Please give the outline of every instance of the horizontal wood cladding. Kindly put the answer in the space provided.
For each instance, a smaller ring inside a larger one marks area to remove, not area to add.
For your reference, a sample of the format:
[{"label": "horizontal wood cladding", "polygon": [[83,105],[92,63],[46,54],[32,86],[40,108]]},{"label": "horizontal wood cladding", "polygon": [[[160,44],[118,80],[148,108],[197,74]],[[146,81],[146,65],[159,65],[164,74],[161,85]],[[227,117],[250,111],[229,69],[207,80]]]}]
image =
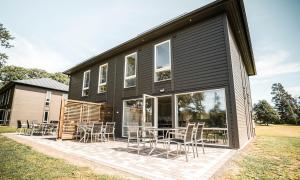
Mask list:
[{"label": "horizontal wood cladding", "polygon": [[216,86],[224,86],[228,85],[228,72],[224,32],[223,19],[220,15],[208,21],[203,22],[181,31],[176,34],[176,38],[172,39],[174,71],[174,79],[175,91],[183,91],[185,90]]},{"label": "horizontal wood cladding", "polygon": [[241,57],[240,52],[235,42],[235,40],[229,28],[229,41],[231,58],[233,78],[234,91],[235,101],[235,105],[236,109],[236,114],[235,114],[237,121],[239,141],[239,147],[241,147],[246,143],[248,142],[250,138],[254,136],[253,132],[253,128],[251,112],[252,109],[251,104],[250,87],[249,78],[247,74],[246,69]]},{"label": "horizontal wood cladding", "polygon": [[[93,102],[101,102],[106,101],[114,107],[114,113],[113,117],[116,124],[116,132],[117,136],[121,136],[122,128],[123,99],[141,98],[142,94],[157,95],[161,95],[210,89],[221,88],[228,88],[228,63],[225,43],[223,19],[225,15],[219,15],[195,24],[168,35],[134,48],[132,50],[118,54],[104,62],[100,62],[96,64],[91,64],[91,66],[71,74],[71,78],[69,96],[70,99],[90,101]],[[154,45],[169,39],[171,40],[171,49],[172,79],[160,82],[154,82]],[[137,51],[137,72],[136,77],[137,83],[136,87],[130,88],[124,88],[124,56]],[[101,94],[97,93],[99,65],[108,63],[108,81],[107,79],[108,92]],[[82,86],[83,72],[89,69],[91,70],[89,96],[85,97],[81,97],[82,91]]]}]

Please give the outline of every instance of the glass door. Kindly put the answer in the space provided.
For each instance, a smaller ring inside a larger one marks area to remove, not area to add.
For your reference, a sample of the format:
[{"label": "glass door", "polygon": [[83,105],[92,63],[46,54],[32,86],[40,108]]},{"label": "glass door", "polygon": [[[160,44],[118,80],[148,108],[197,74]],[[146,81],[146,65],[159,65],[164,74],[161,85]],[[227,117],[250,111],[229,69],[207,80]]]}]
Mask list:
[{"label": "glass door", "polygon": [[158,105],[157,97],[145,94],[143,94],[143,110],[142,117],[143,126],[150,127],[158,127],[157,114],[157,103]]}]

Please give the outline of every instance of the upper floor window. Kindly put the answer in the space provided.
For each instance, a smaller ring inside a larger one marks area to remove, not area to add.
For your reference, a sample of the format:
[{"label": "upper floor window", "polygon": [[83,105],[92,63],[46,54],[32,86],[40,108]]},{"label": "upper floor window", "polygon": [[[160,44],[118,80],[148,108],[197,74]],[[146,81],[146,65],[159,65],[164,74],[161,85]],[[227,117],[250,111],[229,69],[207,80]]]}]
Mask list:
[{"label": "upper floor window", "polygon": [[89,92],[90,77],[90,70],[88,70],[84,72],[83,79],[82,94],[82,96],[88,96]]},{"label": "upper floor window", "polygon": [[48,106],[50,105],[51,97],[51,91],[47,91],[46,94],[46,96],[45,105]]},{"label": "upper floor window", "polygon": [[104,64],[100,66],[99,69],[99,76],[98,89],[98,93],[106,92],[107,90],[107,78],[108,68],[108,64]]},{"label": "upper floor window", "polygon": [[124,80],[124,88],[132,87],[136,86],[136,70],[137,58],[137,54],[136,52],[129,55],[125,56],[125,63]]},{"label": "upper floor window", "polygon": [[170,40],[166,40],[168,41],[165,41],[155,45],[155,52],[154,71],[154,80],[155,82],[167,80],[171,79],[171,49]]}]

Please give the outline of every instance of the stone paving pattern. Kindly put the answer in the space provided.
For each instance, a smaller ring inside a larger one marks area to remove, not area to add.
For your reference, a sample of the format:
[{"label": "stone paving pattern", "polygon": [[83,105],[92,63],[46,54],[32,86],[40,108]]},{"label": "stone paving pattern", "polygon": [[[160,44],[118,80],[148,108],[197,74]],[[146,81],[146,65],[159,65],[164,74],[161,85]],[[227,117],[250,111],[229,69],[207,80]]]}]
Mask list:
[{"label": "stone paving pattern", "polygon": [[[20,139],[26,144],[26,141],[53,148],[59,151],[84,158],[95,163],[101,164],[149,179],[208,179],[233,155],[236,150],[229,149],[205,147],[205,154],[202,153],[202,149],[198,147],[199,157],[193,158],[192,150],[191,147],[188,156],[190,161],[186,162],[184,153],[176,157],[176,150],[173,154],[175,155],[169,155],[169,159],[167,159],[161,145],[157,145],[162,148],[154,151],[152,155],[148,156],[150,149],[148,148],[141,151],[139,156],[136,150],[133,149],[127,150],[127,143],[123,140],[105,142],[89,143],[82,143],[68,140],[56,141],[55,139],[43,136],[28,136],[13,134],[7,134],[8,137]],[[175,145],[170,148],[175,151],[176,147]]]}]

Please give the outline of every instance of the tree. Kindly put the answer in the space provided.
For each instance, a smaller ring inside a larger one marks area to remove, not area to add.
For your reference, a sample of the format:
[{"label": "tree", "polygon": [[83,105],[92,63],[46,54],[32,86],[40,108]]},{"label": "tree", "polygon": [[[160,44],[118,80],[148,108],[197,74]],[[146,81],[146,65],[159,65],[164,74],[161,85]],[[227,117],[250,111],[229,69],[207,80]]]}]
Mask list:
[{"label": "tree", "polygon": [[[10,40],[13,40],[14,38],[9,32],[3,25],[3,24],[0,23],[0,38],[1,46],[5,48],[9,48],[14,47],[10,44]],[[5,53],[1,53],[0,51],[0,69],[5,64],[7,59],[8,59],[8,57]]]},{"label": "tree", "polygon": [[278,112],[265,100],[260,100],[256,105],[255,103],[253,110],[254,110],[255,120],[257,122],[261,122],[267,125],[270,123],[278,123],[280,119]]},{"label": "tree", "polygon": [[69,83],[69,79],[68,76],[63,74],[59,72],[55,73],[48,73],[47,71],[35,68],[31,69],[10,65],[11,66],[5,66],[0,69],[0,81],[3,83],[0,85],[3,85],[13,80],[19,80],[37,78],[50,78],[58,81],[62,83],[67,84]]},{"label": "tree", "polygon": [[288,93],[280,83],[276,83],[272,85],[272,90],[271,94],[273,95],[272,101],[275,103],[275,107],[277,110],[280,116],[282,124],[283,123],[296,123],[297,117],[296,113],[297,109],[297,101],[289,94]]}]

